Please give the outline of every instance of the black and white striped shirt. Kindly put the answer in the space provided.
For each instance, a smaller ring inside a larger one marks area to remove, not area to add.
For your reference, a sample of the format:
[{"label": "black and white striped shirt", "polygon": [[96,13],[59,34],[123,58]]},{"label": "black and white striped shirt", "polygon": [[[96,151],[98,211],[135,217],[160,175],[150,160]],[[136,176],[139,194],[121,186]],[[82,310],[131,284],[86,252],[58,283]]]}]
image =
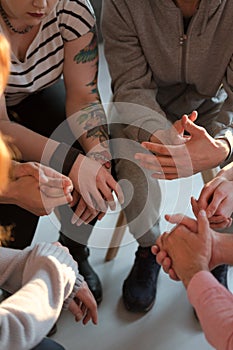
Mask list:
[{"label": "black and white striped shirt", "polygon": [[[91,28],[95,25],[95,19],[92,8],[88,0],[59,0],[57,5],[53,10],[42,22],[39,31],[27,51],[24,62],[22,62],[11,52],[11,70],[7,86],[5,93],[7,106],[11,106],[17,104],[30,94],[42,89],[52,84],[59,79],[63,72],[64,52],[64,42],[73,40],[89,32]],[[2,32],[1,26],[0,31]]]}]

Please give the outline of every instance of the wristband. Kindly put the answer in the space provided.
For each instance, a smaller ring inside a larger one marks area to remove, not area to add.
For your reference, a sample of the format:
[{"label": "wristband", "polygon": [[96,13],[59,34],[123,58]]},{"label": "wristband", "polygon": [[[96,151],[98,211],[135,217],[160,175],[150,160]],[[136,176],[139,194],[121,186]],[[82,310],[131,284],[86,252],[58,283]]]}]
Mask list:
[{"label": "wristband", "polygon": [[232,151],[233,151],[232,149],[231,142],[227,136],[220,136],[216,137],[216,139],[220,139],[221,141],[221,139],[226,141],[229,147],[229,151],[228,155],[224,161],[225,162],[226,162],[230,159],[232,155]]},{"label": "wristband", "polygon": [[67,176],[68,176],[73,165],[79,154],[83,154],[81,153],[83,152],[67,144],[62,142],[59,145],[56,149],[51,158],[49,164],[50,166],[59,172]]}]

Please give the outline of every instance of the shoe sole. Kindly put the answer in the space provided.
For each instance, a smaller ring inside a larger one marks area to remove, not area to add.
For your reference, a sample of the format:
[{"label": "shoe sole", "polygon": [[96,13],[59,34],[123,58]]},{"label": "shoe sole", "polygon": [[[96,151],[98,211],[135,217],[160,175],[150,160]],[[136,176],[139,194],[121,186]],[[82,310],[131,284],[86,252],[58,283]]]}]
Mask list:
[{"label": "shoe sole", "polygon": [[123,299],[124,305],[128,312],[129,311],[135,313],[145,313],[151,310],[155,303],[155,299],[148,307],[141,309],[143,308],[138,308],[138,309],[134,307],[132,309],[131,305],[130,307]]}]

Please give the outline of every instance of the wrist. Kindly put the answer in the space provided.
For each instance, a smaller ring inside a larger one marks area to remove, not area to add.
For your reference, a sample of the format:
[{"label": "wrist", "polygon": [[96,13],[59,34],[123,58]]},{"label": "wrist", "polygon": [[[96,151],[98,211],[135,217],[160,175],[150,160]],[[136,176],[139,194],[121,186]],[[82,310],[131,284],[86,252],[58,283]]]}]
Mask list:
[{"label": "wrist", "polygon": [[1,193],[0,200],[1,203],[4,204],[17,204],[17,199],[19,196],[19,191],[18,184],[17,180],[12,180],[8,185],[7,189]]},{"label": "wrist", "polygon": [[90,152],[86,155],[90,158],[93,159],[98,162],[107,169],[111,169],[111,155],[109,151],[105,150],[101,151],[95,152]]},{"label": "wrist", "polygon": [[232,181],[233,181],[233,167],[232,163],[231,163],[227,165],[219,171],[217,175],[218,177],[222,177],[227,180]]},{"label": "wrist", "polygon": [[59,172],[67,176],[68,176],[74,163],[79,155],[79,154],[83,153],[81,151],[69,145],[61,142],[55,150],[50,160],[49,165],[50,166]]},{"label": "wrist", "polygon": [[220,149],[222,154],[222,158],[221,162],[225,162],[226,161],[230,158],[231,154],[231,145],[227,138],[223,137],[219,137],[215,139]]},{"label": "wrist", "polygon": [[182,279],[181,277],[181,280],[187,290],[187,288],[188,286],[193,277],[199,272],[202,271],[209,271],[209,270],[208,266],[206,266],[202,265],[204,266],[200,266],[193,268],[195,269],[190,269],[189,273],[185,276],[184,275]]},{"label": "wrist", "polygon": [[152,134],[150,138],[150,142],[163,144],[167,144],[169,143],[167,139],[168,135],[167,134],[167,130],[164,130],[160,129],[158,130]]}]

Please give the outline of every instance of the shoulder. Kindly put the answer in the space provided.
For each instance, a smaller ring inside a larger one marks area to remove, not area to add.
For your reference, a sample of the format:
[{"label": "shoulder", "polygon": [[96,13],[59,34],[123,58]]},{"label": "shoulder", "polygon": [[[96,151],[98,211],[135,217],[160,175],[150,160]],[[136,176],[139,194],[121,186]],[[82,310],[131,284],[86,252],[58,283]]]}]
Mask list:
[{"label": "shoulder", "polygon": [[87,33],[95,25],[96,21],[93,9],[89,1],[87,0],[60,0],[56,8],[56,15],[58,19],[60,29],[64,38],[69,41],[74,39],[75,37],[79,37]]},{"label": "shoulder", "polygon": [[87,14],[94,16],[94,12],[92,7],[89,1],[87,0],[60,0],[57,5],[56,9],[57,15],[60,15],[66,13],[66,14],[70,14],[75,13],[80,16],[87,16]]}]

